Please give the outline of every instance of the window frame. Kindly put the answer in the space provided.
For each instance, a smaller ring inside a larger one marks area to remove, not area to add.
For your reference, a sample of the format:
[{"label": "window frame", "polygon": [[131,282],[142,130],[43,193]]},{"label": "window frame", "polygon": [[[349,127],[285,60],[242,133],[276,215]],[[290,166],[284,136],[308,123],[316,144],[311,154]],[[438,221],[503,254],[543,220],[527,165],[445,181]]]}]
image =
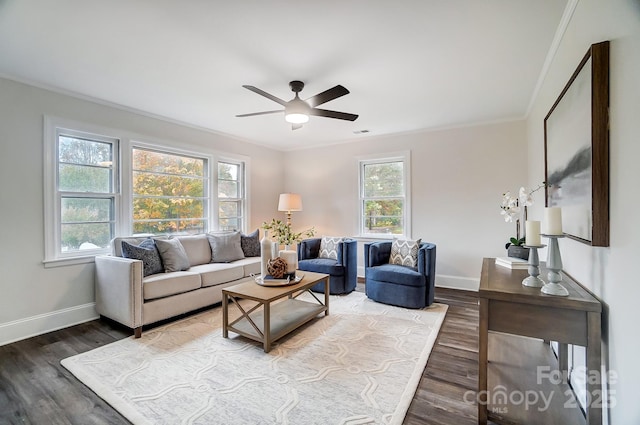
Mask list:
[{"label": "window frame", "polygon": [[218,213],[217,182],[218,162],[223,162],[241,165],[243,215],[239,230],[246,233],[250,217],[250,157],[216,151],[201,145],[195,145],[170,141],[158,141],[122,130],[107,128],[52,116],[44,115],[43,149],[44,209],[44,237],[45,249],[43,263],[46,268],[93,262],[95,255],[111,253],[110,248],[78,251],[61,255],[61,236],[60,232],[61,220],[60,201],[57,197],[57,181],[58,165],[57,132],[59,128],[69,135],[75,134],[91,140],[97,137],[96,141],[117,140],[118,144],[114,149],[114,168],[113,172],[115,197],[113,209],[114,229],[114,237],[133,235],[133,173],[132,152],[133,148],[147,149],[159,152],[206,159],[207,188],[208,200],[205,204],[207,225],[206,231],[218,230]]},{"label": "window frame", "polygon": [[[214,188],[215,207],[212,212],[214,217],[216,230],[220,230],[220,209],[219,207],[222,199],[226,202],[232,201],[240,203],[241,215],[237,217],[240,225],[238,230],[247,233],[247,227],[248,223],[247,218],[248,213],[247,188],[247,161],[228,157],[224,157],[220,156],[215,162],[214,168],[215,172],[213,172],[215,189]],[[240,197],[234,198],[220,198],[219,195],[219,165],[220,163],[240,166],[239,167],[240,173],[238,180],[238,188]]]},{"label": "window frame", "polygon": [[[359,228],[357,233],[361,239],[382,239],[386,240],[396,238],[402,238],[411,239],[411,170],[410,151],[397,152],[371,155],[357,158],[358,170],[358,217]],[[403,195],[398,197],[403,199],[403,212],[402,216],[403,224],[403,234],[368,233],[365,228],[366,222],[365,217],[365,204],[366,200],[371,198],[365,196],[364,174],[365,166],[377,164],[391,163],[394,162],[403,162]]]},{"label": "window frame", "polygon": [[[62,252],[62,216],[61,212],[62,200],[68,197],[94,199],[111,199],[112,219],[112,237],[118,234],[118,224],[121,218],[120,213],[121,184],[120,177],[120,159],[121,139],[109,131],[103,131],[80,124],[66,122],[62,120],[45,117],[44,158],[44,183],[45,195],[44,199],[45,231],[45,264],[60,262],[67,264],[81,263],[88,258],[92,259],[96,255],[110,252],[109,247],[97,249],[77,250],[69,252]],[[111,192],[84,192],[64,191],[59,189],[59,138],[63,135],[111,144],[112,156]]]}]

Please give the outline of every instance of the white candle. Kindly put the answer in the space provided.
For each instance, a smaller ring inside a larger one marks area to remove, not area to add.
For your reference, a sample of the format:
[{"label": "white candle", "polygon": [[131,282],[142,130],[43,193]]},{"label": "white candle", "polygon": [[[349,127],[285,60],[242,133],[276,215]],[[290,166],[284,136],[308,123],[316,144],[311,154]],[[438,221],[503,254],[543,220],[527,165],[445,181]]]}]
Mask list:
[{"label": "white candle", "polygon": [[545,229],[544,233],[550,235],[563,235],[562,226],[562,222],[561,209],[558,207],[549,207],[545,209]]},{"label": "white candle", "polygon": [[527,220],[525,225],[526,233],[526,237],[525,244],[529,246],[537,246],[541,245],[540,228],[540,221],[531,221]]},{"label": "white candle", "polygon": [[287,267],[286,274],[294,274],[297,267],[297,252],[293,250],[281,250],[278,255],[287,262]]}]

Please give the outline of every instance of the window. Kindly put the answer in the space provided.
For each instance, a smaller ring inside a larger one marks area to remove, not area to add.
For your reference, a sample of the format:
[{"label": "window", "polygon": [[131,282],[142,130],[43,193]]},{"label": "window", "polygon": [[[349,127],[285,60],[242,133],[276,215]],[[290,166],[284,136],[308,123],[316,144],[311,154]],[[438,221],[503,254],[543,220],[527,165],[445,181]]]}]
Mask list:
[{"label": "window", "polygon": [[244,229],[244,186],[243,182],[244,168],[243,163],[233,163],[228,161],[222,162],[218,162],[218,183],[217,200],[218,208],[218,230],[225,230]]},{"label": "window", "polygon": [[169,145],[135,141],[124,131],[98,127],[55,117],[45,117],[44,136],[45,238],[45,267],[91,262],[94,255],[110,251],[110,242],[115,236],[137,234],[191,234],[217,230],[236,229],[244,232],[248,218],[246,177],[249,167],[247,157],[205,152],[175,143]]},{"label": "window", "polygon": [[56,224],[53,229],[53,237],[48,244],[48,256],[63,258],[105,251],[115,233],[116,213],[116,198],[118,194],[117,163],[118,139],[64,129],[56,129],[53,149],[55,152],[54,195],[47,209],[53,212]]},{"label": "window", "polygon": [[139,148],[132,148],[132,195],[133,199],[132,212],[133,233],[165,234],[170,233],[202,233],[208,230],[207,207],[209,202],[208,189],[208,161],[205,159]]},{"label": "window", "polygon": [[402,236],[410,237],[409,218],[410,208],[407,195],[409,191],[409,153],[404,153],[397,156],[359,160],[360,172],[360,234],[364,236],[377,237]]}]

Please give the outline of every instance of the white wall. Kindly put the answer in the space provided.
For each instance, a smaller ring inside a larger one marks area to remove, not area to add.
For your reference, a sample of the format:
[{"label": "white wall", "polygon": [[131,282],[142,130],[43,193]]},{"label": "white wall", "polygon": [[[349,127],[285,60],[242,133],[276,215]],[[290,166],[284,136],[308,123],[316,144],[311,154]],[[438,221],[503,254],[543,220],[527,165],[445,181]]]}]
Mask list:
[{"label": "white wall", "polygon": [[22,84],[0,78],[0,221],[2,228],[0,246],[0,344],[87,320],[96,316],[94,305],[94,264],[49,268],[44,268],[43,153],[43,114],[139,134],[147,141],[157,140],[182,143],[205,152],[226,152],[250,157],[251,173],[249,177],[250,191],[250,231],[277,213],[277,197],[283,187],[283,176],[280,152],[215,134],[186,127]]},{"label": "white wall", "polygon": [[[640,424],[640,405],[637,401],[637,386],[640,379],[640,363],[637,359],[640,347],[637,328],[639,317],[640,286],[634,267],[640,256],[640,226],[636,220],[640,202],[638,195],[640,144],[638,139],[640,132],[640,3],[636,0],[580,0],[570,21],[553,62],[527,121],[529,168],[529,182],[537,182],[544,178],[543,120],[591,44],[606,40],[611,40],[610,51],[610,248],[595,248],[567,239],[561,240],[561,252],[565,270],[601,298],[604,306],[603,325],[603,355],[609,369],[618,375],[616,383],[610,383],[611,397],[616,405],[610,411],[610,424]],[[545,203],[541,194],[531,213],[542,215],[540,208]],[[576,363],[584,362],[576,358]]]},{"label": "white wall", "polygon": [[[382,137],[319,148],[286,152],[285,189],[303,195],[304,212],[294,213],[294,228],[316,226],[319,235],[341,235],[356,236],[358,231],[358,169],[357,158],[366,155],[409,150],[411,154],[412,184],[412,237],[437,244],[436,285],[477,290],[483,256],[505,256],[504,245],[515,232],[515,225],[501,219],[499,207],[503,193],[508,190],[517,190],[527,180],[526,142],[524,121],[504,123]],[[359,261],[362,266],[362,247],[360,246]]]}]

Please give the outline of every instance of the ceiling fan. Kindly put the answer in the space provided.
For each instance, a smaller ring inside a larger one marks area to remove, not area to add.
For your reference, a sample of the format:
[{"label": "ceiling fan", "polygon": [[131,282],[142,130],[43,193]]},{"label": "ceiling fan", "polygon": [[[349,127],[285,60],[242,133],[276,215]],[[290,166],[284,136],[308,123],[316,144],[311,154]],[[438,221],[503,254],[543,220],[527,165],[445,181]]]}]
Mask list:
[{"label": "ceiling fan", "polygon": [[309,121],[309,116],[311,115],[351,121],[355,121],[359,115],[316,108],[320,105],[350,93],[343,85],[338,85],[304,100],[299,98],[299,93],[304,89],[304,82],[295,80],[289,83],[291,90],[295,93],[295,97],[289,101],[285,101],[258,88],[250,85],[243,85],[243,87],[267,98],[283,106],[284,110],[274,110],[236,115],[236,117],[244,117],[277,113],[284,111],[286,121],[292,124],[292,131],[301,128],[303,124]]}]

